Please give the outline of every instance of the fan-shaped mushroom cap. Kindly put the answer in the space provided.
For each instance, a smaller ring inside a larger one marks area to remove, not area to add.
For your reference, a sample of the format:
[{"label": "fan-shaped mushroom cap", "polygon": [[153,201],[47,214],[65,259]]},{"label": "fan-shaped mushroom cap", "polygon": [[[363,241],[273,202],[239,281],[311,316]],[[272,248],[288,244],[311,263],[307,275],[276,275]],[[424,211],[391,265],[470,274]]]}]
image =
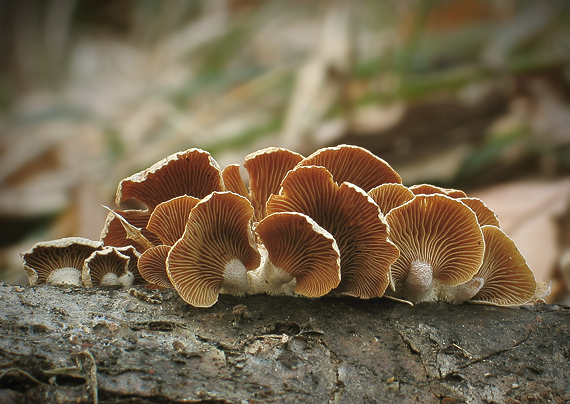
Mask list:
[{"label": "fan-shaped mushroom cap", "polygon": [[295,280],[295,292],[310,297],[320,297],[337,287],[341,279],[340,274],[340,253],[336,242],[332,235],[309,217],[303,214],[294,212],[273,213],[265,218],[256,226],[256,231],[268,253],[268,259],[265,266],[260,268],[259,275],[260,279],[276,286]]},{"label": "fan-shaped mushroom cap", "polygon": [[141,275],[148,283],[160,286],[161,287],[168,288],[173,287],[168,276],[166,267],[166,263],[171,246],[163,245],[159,245],[145,251],[141,256],[138,263],[138,268]]},{"label": "fan-shaped mushroom cap", "polygon": [[249,175],[249,186],[251,197],[251,202],[254,209],[254,220],[258,221],[266,216],[266,205],[267,201],[271,195],[278,193],[282,181],[288,172],[294,168],[304,157],[299,154],[283,148],[270,147],[250,154],[246,157],[243,164]]},{"label": "fan-shaped mushroom cap", "polygon": [[103,249],[103,243],[99,241],[95,241],[79,237],[70,237],[49,241],[36,243],[31,249],[21,254],[23,261],[23,267],[27,274],[30,285],[32,286],[46,283],[58,285],[69,285],[82,286],[81,281],[81,272],[85,261],[94,251]]},{"label": "fan-shaped mushroom cap", "polygon": [[250,195],[247,189],[241,176],[239,164],[233,164],[226,166],[222,172],[223,179],[226,190],[233,192],[249,199],[250,199]]},{"label": "fan-shaped mushroom cap", "polygon": [[159,204],[154,210],[151,215],[147,225],[147,229],[156,234],[163,244],[171,246],[183,236],[187,221],[191,211],[200,200],[193,197],[184,195]]},{"label": "fan-shaped mushroom cap", "polygon": [[194,208],[188,220],[183,237],[175,243],[168,255],[167,264],[167,273],[175,288],[185,302],[198,307],[210,307],[215,303],[222,287],[234,293],[245,293],[249,287],[246,271],[257,268],[260,263],[260,255],[256,247],[251,228],[253,209],[248,199],[231,192],[214,192],[199,202]]},{"label": "fan-shaped mushroom cap", "polygon": [[116,195],[116,203],[119,207],[121,202],[132,199],[142,202],[151,211],[160,203],[182,195],[194,196],[200,199],[215,191],[224,191],[221,172],[217,163],[208,152],[195,148],[171,155],[151,166],[151,167],[122,180],[119,184]]},{"label": "fan-shaped mushroom cap", "polygon": [[420,184],[416,185],[409,186],[409,188],[414,195],[426,195],[439,194],[446,195],[452,198],[462,198],[466,197],[465,192],[460,190],[447,188],[442,188],[434,185],[428,184]]},{"label": "fan-shaped mushroom cap", "polygon": [[385,215],[394,208],[404,204],[414,198],[414,195],[408,188],[401,184],[395,183],[387,183],[378,186],[369,191],[368,194],[375,203],[379,206],[381,213]]},{"label": "fan-shaped mushroom cap", "polygon": [[475,213],[479,222],[480,226],[491,225],[498,227],[500,227],[500,223],[498,218],[496,214],[480,199],[472,197],[467,198],[459,198],[459,200],[471,208]]},{"label": "fan-shaped mushroom cap", "polygon": [[112,210],[108,215],[100,237],[106,246],[125,247],[132,245],[140,252],[144,251],[147,247],[143,246],[132,239],[127,238],[127,233],[123,225],[117,215],[123,217],[128,223],[137,228],[140,228],[143,236],[153,244],[161,244],[160,239],[154,234],[146,229],[151,213],[149,210]]},{"label": "fan-shaped mushroom cap", "polygon": [[344,182],[348,182],[354,184],[367,192],[373,188],[384,183],[403,183],[400,177],[387,162],[361,147],[349,145],[340,145],[335,147],[322,148],[301,161],[297,166],[324,166],[332,175],[335,182],[339,185]]},{"label": "fan-shaped mushroom cap", "polygon": [[300,212],[310,217],[322,227],[332,234],[339,247],[341,264],[341,281],[335,291],[362,298],[381,297],[389,283],[389,268],[398,256],[398,250],[387,238],[387,227],[380,214],[378,207],[366,194],[363,190],[350,183],[344,183],[339,186],[333,181],[332,174],[323,167],[311,166],[299,166],[288,173],[282,184],[279,195],[272,195],[267,204],[267,211],[269,215],[280,212]]},{"label": "fan-shaped mushroom cap", "polygon": [[456,285],[468,282],[479,269],[483,260],[484,242],[482,233],[474,212],[462,202],[443,195],[436,194],[432,195],[419,195],[405,204],[390,211],[386,216],[389,227],[389,239],[400,249],[400,256],[392,266],[392,276],[393,286],[400,287],[406,299],[414,302],[439,299],[434,293],[438,290],[433,284],[434,279],[442,285]]},{"label": "fan-shaped mushroom cap", "polygon": [[127,272],[127,268],[130,258],[114,248],[107,248],[103,250],[93,252],[85,261],[82,271],[82,279],[83,283],[86,287],[101,286],[131,286],[134,281],[134,274]]},{"label": "fan-shaped mushroom cap", "polygon": [[476,276],[484,280],[483,286],[471,300],[478,302],[501,306],[515,306],[527,304],[533,300],[537,291],[537,284],[533,272],[528,266],[524,258],[517,248],[514,242],[501,230],[494,226],[487,225],[482,227],[485,243],[485,253],[482,265]]}]

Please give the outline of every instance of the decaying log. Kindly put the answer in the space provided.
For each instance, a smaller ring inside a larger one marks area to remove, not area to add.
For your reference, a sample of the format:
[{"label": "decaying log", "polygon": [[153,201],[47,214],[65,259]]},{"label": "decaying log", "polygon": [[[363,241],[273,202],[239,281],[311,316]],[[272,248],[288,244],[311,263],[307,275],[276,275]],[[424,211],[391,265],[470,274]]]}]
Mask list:
[{"label": "decaying log", "polygon": [[413,307],[385,299],[320,298],[316,299],[259,295],[246,297],[220,296],[219,302],[207,310],[187,306],[172,290],[150,291],[143,288],[123,289],[87,289],[48,286],[30,287],[0,284],[0,403],[68,403],[97,402],[162,403],[197,402],[210,403],[303,402],[326,403],[438,403],[442,402],[493,403],[544,402],[561,403],[570,401],[570,307],[540,305],[518,308],[502,308],[476,305],[422,304]]}]

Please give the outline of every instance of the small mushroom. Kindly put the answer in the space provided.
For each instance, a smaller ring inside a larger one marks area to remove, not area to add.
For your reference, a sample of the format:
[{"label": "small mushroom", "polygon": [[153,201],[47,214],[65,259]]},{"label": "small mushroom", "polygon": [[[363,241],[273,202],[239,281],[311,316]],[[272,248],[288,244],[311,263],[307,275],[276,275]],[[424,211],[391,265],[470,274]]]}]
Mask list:
[{"label": "small mushroom", "polygon": [[250,199],[250,195],[246,186],[241,176],[239,164],[230,164],[223,169],[222,174],[223,179],[226,190],[233,192],[249,199]]},{"label": "small mushroom", "polygon": [[339,186],[333,180],[333,176],[326,168],[318,166],[298,166],[286,175],[279,194],[271,196],[267,204],[267,213],[271,215],[280,212],[298,212],[307,215],[319,225],[331,233],[336,241],[340,251],[341,281],[335,291],[341,293],[362,298],[382,297],[389,283],[389,268],[398,256],[398,250],[387,238],[387,227],[376,204],[369,198],[363,190],[351,183],[344,183]]},{"label": "small mushroom", "polygon": [[187,222],[185,231],[182,238],[176,242],[169,252],[167,260],[167,272],[172,284],[184,301],[196,307],[211,307],[216,301],[220,292],[236,294],[245,294],[249,288],[247,272],[259,266],[261,258],[254,239],[251,227],[253,212],[251,204],[246,198],[231,192],[213,192],[195,206]]},{"label": "small mushroom", "polygon": [[122,180],[119,184],[116,195],[116,201],[117,206],[128,200],[135,200],[141,202],[151,211],[160,203],[182,195],[192,196],[201,199],[215,191],[223,191],[224,187],[220,167],[208,152],[195,148],[171,155],[151,166],[151,167]]},{"label": "small mushroom", "polygon": [[114,248],[125,256],[129,257],[129,261],[126,269],[128,273],[132,274],[134,277],[133,285],[143,285],[147,283],[140,273],[138,269],[138,260],[140,259],[141,255],[135,248],[134,246],[127,246],[123,247],[112,247]]},{"label": "small mushroom", "polygon": [[414,198],[414,194],[406,187],[404,185],[396,183],[386,183],[378,186],[369,191],[368,194],[375,203],[379,206],[381,213],[385,215],[394,208],[404,204]]},{"label": "small mushroom", "polygon": [[262,287],[253,287],[262,291],[272,292],[279,289],[284,284],[291,284],[291,290],[294,286],[294,292],[310,297],[320,297],[337,287],[341,279],[340,268],[340,253],[336,242],[332,235],[309,217],[303,214],[295,212],[283,212],[270,215],[266,217],[256,226],[256,230],[268,254],[268,258],[258,271],[251,273],[251,278]]},{"label": "small mushroom", "polygon": [[138,263],[138,269],[142,277],[151,284],[157,285],[164,288],[171,288],[172,285],[168,276],[166,267],[166,263],[171,246],[163,245],[158,245],[143,252]]},{"label": "small mushroom", "polygon": [[127,271],[127,268],[130,258],[114,248],[107,248],[102,250],[93,252],[85,261],[82,272],[82,279],[83,283],[86,287],[101,286],[131,286],[134,282],[134,274]]},{"label": "small mushroom", "polygon": [[400,177],[387,162],[361,147],[349,145],[340,145],[335,147],[322,148],[301,161],[297,166],[321,166],[326,168],[332,175],[335,182],[339,185],[345,182],[351,183],[368,192],[373,188],[384,183],[403,183]]},{"label": "small mushroom", "polygon": [[532,302],[534,298],[543,293],[544,286],[537,283],[533,273],[527,264],[525,259],[516,246],[513,240],[500,229],[495,226],[487,225],[482,227],[486,247],[482,265],[475,277],[483,279],[482,286],[472,298],[472,302],[503,306],[519,306]]},{"label": "small mushroom", "polygon": [[389,227],[389,239],[400,249],[400,256],[392,266],[392,282],[398,296],[414,302],[439,300],[438,292],[441,285],[453,286],[466,283],[477,273],[483,260],[484,246],[483,236],[475,214],[469,207],[457,200],[444,195],[435,194],[431,195],[417,195],[410,201],[390,211],[386,216]]},{"label": "small mushroom", "polygon": [[424,195],[441,194],[446,195],[452,198],[462,198],[466,197],[465,192],[460,190],[447,188],[442,188],[434,185],[428,184],[419,184],[417,185],[413,185],[409,187],[410,191],[415,195]]},{"label": "small mushroom", "polygon": [[90,240],[85,238],[77,237],[70,237],[49,241],[36,243],[31,249],[20,254],[23,260],[23,267],[27,274],[30,285],[33,286],[46,283],[54,285],[66,285],[83,286],[81,282],[81,274],[84,262],[93,252],[103,248],[103,242]]}]

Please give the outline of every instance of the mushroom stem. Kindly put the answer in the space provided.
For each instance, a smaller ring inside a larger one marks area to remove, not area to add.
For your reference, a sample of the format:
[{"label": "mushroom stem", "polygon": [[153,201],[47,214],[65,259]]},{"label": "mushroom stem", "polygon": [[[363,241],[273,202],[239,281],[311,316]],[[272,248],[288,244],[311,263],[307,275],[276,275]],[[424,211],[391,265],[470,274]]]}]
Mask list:
[{"label": "mushroom stem", "polygon": [[484,284],[484,277],[474,277],[466,283],[454,286],[440,284],[440,290],[438,294],[441,300],[454,304],[460,304],[469,300],[472,298],[480,291]]},{"label": "mushroom stem", "polygon": [[295,278],[285,271],[275,266],[270,260],[267,255],[267,250],[259,245],[260,252],[262,255],[262,263],[259,268],[249,273],[249,279],[253,293],[267,293],[273,295],[293,295],[295,290],[296,282]]},{"label": "mushroom stem", "polygon": [[81,279],[81,273],[78,269],[71,267],[67,267],[54,270],[46,279],[46,283],[53,285],[64,285],[83,286]]},{"label": "mushroom stem", "polygon": [[425,261],[419,260],[413,260],[411,264],[409,273],[402,285],[404,294],[406,298],[413,302],[426,301],[432,300],[429,292],[432,290],[433,276],[433,269],[431,264]]},{"label": "mushroom stem", "polygon": [[241,261],[237,259],[231,259],[225,266],[223,275],[224,279],[221,285],[220,294],[229,294],[239,296],[245,295],[250,289],[250,284],[247,273],[248,271]]}]

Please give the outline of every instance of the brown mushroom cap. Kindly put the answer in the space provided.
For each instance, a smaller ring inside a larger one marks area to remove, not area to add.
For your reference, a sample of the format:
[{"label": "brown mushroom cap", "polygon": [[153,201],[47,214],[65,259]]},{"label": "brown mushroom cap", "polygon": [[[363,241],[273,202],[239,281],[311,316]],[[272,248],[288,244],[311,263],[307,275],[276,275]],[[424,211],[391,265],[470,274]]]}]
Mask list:
[{"label": "brown mushroom cap", "polygon": [[537,291],[537,284],[533,272],[528,266],[524,258],[517,248],[514,242],[501,230],[494,226],[487,225],[482,227],[486,247],[483,262],[479,271],[475,276],[483,278],[484,282],[482,287],[472,299],[475,302],[483,302],[489,304],[501,306],[514,306],[523,305],[531,302]]},{"label": "brown mushroom cap", "polygon": [[256,231],[268,252],[269,260],[274,267],[290,276],[290,280],[295,278],[295,292],[310,297],[320,297],[337,287],[341,279],[340,274],[340,253],[336,242],[332,235],[307,216],[296,212],[273,213],[265,218],[256,226]]},{"label": "brown mushroom cap", "polygon": [[171,246],[183,236],[187,221],[191,211],[200,200],[193,197],[184,195],[159,204],[152,213],[146,226],[148,230],[157,235],[163,244]]},{"label": "brown mushroom cap", "polygon": [[304,157],[299,154],[283,148],[270,147],[250,154],[245,158],[244,165],[249,175],[249,186],[251,197],[251,202],[254,209],[254,220],[259,221],[267,215],[266,210],[266,205],[267,201],[271,195],[278,193],[282,181],[288,172],[294,168]]},{"label": "brown mushroom cap", "polygon": [[447,188],[442,188],[434,185],[428,184],[419,184],[417,185],[413,185],[409,187],[410,191],[415,195],[424,195],[441,194],[446,195],[452,198],[462,198],[466,197],[465,192],[460,190]]},{"label": "brown mushroom cap", "polygon": [[109,212],[103,229],[100,237],[106,246],[123,247],[134,246],[139,252],[143,252],[147,248],[135,241],[127,238],[127,234],[123,225],[117,216],[117,214],[123,217],[129,223],[133,226],[141,229],[142,235],[152,243],[156,245],[161,243],[160,239],[153,233],[146,229],[146,227],[150,218],[151,212],[147,210],[113,210],[113,212]]},{"label": "brown mushroom cap", "polygon": [[233,192],[249,199],[250,199],[250,195],[241,176],[239,164],[232,164],[227,166],[226,166],[222,172],[223,179],[226,190]]},{"label": "brown mushroom cap", "polygon": [[332,175],[335,182],[339,185],[344,182],[348,182],[354,184],[367,192],[373,188],[384,183],[403,183],[400,177],[387,162],[361,147],[349,145],[339,145],[339,146],[320,149],[300,162],[297,166],[324,166]]},{"label": "brown mushroom cap", "polygon": [[134,275],[127,273],[127,268],[130,258],[114,248],[107,248],[99,251],[95,251],[85,260],[82,272],[82,279],[83,283],[86,287],[101,286],[119,286],[117,285],[130,286],[134,281]]},{"label": "brown mushroom cap", "polygon": [[392,266],[392,279],[394,287],[402,282],[405,298],[414,301],[421,301],[428,298],[428,294],[432,290],[432,280],[436,279],[443,285],[456,285],[468,282],[479,269],[483,260],[484,242],[482,233],[474,212],[462,202],[444,195],[435,194],[433,195],[419,195],[405,204],[390,211],[386,216],[389,227],[389,239],[400,249],[400,256]]},{"label": "brown mushroom cap", "polygon": [[341,293],[363,298],[381,297],[389,283],[389,268],[398,256],[398,250],[387,238],[387,227],[380,216],[378,206],[357,186],[346,182],[339,186],[333,180],[332,174],[323,167],[313,166],[299,166],[288,173],[282,184],[280,194],[271,196],[267,204],[267,211],[269,215],[280,212],[299,212],[308,216],[333,235],[339,247],[341,264],[341,282],[335,290]]},{"label": "brown mushroom cap", "polygon": [[149,168],[122,180],[119,184],[116,195],[116,205],[131,199],[140,201],[151,211],[160,203],[182,195],[194,196],[200,199],[215,191],[223,191],[224,187],[221,172],[217,163],[208,152],[198,149],[190,149],[169,156],[153,165]]},{"label": "brown mushroom cap", "polygon": [[70,237],[49,241],[36,243],[31,249],[21,254],[23,261],[23,267],[27,274],[29,282],[31,286],[47,283],[64,285],[62,284],[67,284],[81,286],[81,272],[85,261],[94,251],[103,249],[103,242],[91,240],[79,237]]},{"label": "brown mushroom cap", "polygon": [[378,186],[369,191],[368,194],[375,203],[379,206],[381,213],[385,215],[394,208],[404,204],[414,198],[414,195],[408,188],[401,184],[393,183],[387,183]]},{"label": "brown mushroom cap", "polygon": [[183,237],[175,243],[168,255],[167,264],[167,272],[171,282],[184,301],[196,307],[210,307],[215,303],[222,288],[236,288],[238,293],[244,293],[248,287],[246,271],[257,268],[260,263],[260,255],[256,247],[251,228],[253,209],[248,199],[231,192],[214,192],[199,202],[194,208],[188,220]]},{"label": "brown mushroom cap", "polygon": [[168,276],[166,267],[166,263],[171,246],[163,245],[158,245],[143,252],[138,262],[138,269],[141,275],[148,283],[166,288],[171,288],[172,285]]},{"label": "brown mushroom cap", "polygon": [[480,226],[491,225],[498,227],[500,227],[500,223],[496,214],[480,199],[472,197],[467,198],[459,198],[459,200],[471,208],[475,213],[479,222]]}]

